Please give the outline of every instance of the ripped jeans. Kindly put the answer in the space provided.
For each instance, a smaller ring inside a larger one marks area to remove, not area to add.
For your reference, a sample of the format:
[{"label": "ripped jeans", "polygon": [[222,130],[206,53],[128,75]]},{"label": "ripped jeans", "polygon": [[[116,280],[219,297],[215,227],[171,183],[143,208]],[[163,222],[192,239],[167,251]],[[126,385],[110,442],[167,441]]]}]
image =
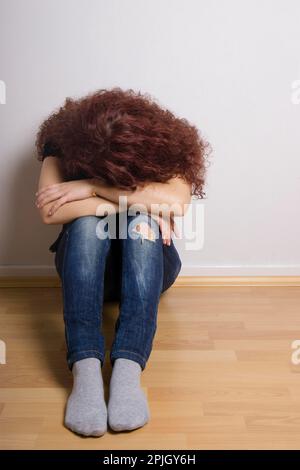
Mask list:
[{"label": "ripped jeans", "polygon": [[[170,246],[164,245],[157,222],[146,214],[134,216],[127,215],[125,231],[132,234],[123,238],[119,237],[119,218],[117,214],[117,238],[112,237],[100,238],[97,234],[98,224],[102,217],[94,216],[80,217],[65,225],[56,242],[50,247],[50,251],[56,251],[55,260],[56,269],[62,281],[63,307],[68,366],[71,370],[73,363],[84,358],[93,357],[98,358],[103,366],[105,354],[105,343],[102,331],[102,317],[103,303],[106,299],[119,301],[119,315],[115,325],[115,335],[110,354],[111,364],[118,358],[125,358],[137,361],[143,370],[151,353],[153,340],[157,326],[157,314],[160,295],[173,284],[181,268],[181,260],[172,241]],[[150,225],[150,235],[154,230],[157,237],[153,240],[140,230],[140,217],[144,217],[144,221]]]}]

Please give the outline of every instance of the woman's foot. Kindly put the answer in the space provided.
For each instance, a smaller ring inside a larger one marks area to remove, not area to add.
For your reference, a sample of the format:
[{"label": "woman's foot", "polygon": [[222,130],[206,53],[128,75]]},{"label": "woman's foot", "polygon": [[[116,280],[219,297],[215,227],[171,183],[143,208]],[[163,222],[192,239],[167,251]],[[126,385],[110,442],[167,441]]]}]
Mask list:
[{"label": "woman's foot", "polygon": [[115,431],[129,431],[144,426],[149,420],[149,410],[146,397],[140,385],[141,369],[140,365],[136,362],[128,359],[120,358],[115,360],[110,385],[110,394],[108,406],[108,418],[111,429]]},{"label": "woman's foot", "polygon": [[73,363],[72,371],[74,380],[72,392],[67,403],[65,417],[65,425],[74,432],[86,436],[94,436],[98,437],[103,435],[107,429],[107,410],[104,398],[104,392],[100,361],[96,358],[87,358]]}]

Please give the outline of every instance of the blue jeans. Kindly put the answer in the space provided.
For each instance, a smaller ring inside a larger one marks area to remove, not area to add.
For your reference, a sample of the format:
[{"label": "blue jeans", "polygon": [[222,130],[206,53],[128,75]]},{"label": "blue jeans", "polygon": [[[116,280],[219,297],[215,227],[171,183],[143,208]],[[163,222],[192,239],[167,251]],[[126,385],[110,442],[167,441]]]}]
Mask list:
[{"label": "blue jeans", "polygon": [[[103,366],[105,351],[105,344],[102,332],[102,310],[104,300],[117,300],[119,304],[119,314],[115,327],[115,336],[111,350],[110,357],[112,365],[116,358],[125,358],[137,361],[144,370],[151,352],[153,340],[157,326],[157,314],[160,295],[173,284],[181,268],[180,258],[172,241],[170,247],[163,244],[157,222],[145,213],[142,216],[127,216],[126,233],[136,227],[135,222],[141,222],[141,217],[154,228],[157,237],[154,241],[135,233],[135,238],[116,238],[108,237],[101,239],[96,232],[101,217],[89,216],[80,217],[64,225],[55,248],[55,265],[62,282],[64,319],[68,366],[71,370],[73,363],[84,358],[93,357],[98,358]],[[120,222],[118,215],[117,231]]]}]

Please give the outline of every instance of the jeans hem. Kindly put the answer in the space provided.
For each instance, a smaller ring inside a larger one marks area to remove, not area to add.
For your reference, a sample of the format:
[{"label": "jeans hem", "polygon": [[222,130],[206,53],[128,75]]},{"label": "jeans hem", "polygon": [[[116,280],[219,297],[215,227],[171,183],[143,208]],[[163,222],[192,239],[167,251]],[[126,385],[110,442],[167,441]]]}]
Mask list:
[{"label": "jeans hem", "polygon": [[95,350],[85,350],[87,351],[82,351],[75,353],[74,353],[67,358],[67,363],[70,370],[72,370],[72,367],[74,363],[80,360],[88,358],[98,358],[101,363],[101,368],[103,365],[104,361],[104,357],[99,351]]},{"label": "jeans hem", "polygon": [[137,353],[131,351],[123,350],[117,350],[112,352],[110,356],[111,363],[113,366],[113,363],[116,359],[121,358],[132,360],[136,362],[141,366],[142,370],[144,370],[145,369],[147,360],[144,357]]}]

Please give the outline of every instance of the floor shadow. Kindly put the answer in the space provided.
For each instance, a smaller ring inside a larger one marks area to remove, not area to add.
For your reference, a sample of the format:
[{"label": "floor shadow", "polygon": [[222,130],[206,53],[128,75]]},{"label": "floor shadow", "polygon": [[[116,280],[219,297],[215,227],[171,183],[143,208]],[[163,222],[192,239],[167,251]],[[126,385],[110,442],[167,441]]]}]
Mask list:
[{"label": "floor shadow", "polygon": [[43,355],[44,367],[46,376],[50,373],[57,385],[63,388],[69,389],[72,384],[72,376],[68,368],[66,360],[66,353],[64,331],[62,316],[61,288],[33,288],[32,291],[38,291],[36,295],[33,294],[28,296],[28,304],[24,308],[31,313],[28,319],[32,328],[36,335],[35,339],[40,343],[39,349]]},{"label": "floor shadow", "polygon": [[[62,297],[61,288],[33,288],[33,293],[27,297],[27,305],[24,305],[24,309],[31,313],[28,317],[28,321],[32,329],[36,334],[35,339],[41,344],[39,349],[44,354],[44,366],[47,373],[50,371],[52,376],[59,387],[70,389],[72,385],[72,376],[67,365],[66,358],[66,349],[64,331],[63,314]],[[110,349],[114,336],[114,329],[115,323],[118,313],[118,303],[114,302],[105,302],[103,308],[103,330],[105,338],[106,348],[106,353],[105,362],[103,368],[103,376],[106,392],[108,388],[111,372],[111,366],[109,356]],[[34,291],[38,291],[35,296]]]}]

